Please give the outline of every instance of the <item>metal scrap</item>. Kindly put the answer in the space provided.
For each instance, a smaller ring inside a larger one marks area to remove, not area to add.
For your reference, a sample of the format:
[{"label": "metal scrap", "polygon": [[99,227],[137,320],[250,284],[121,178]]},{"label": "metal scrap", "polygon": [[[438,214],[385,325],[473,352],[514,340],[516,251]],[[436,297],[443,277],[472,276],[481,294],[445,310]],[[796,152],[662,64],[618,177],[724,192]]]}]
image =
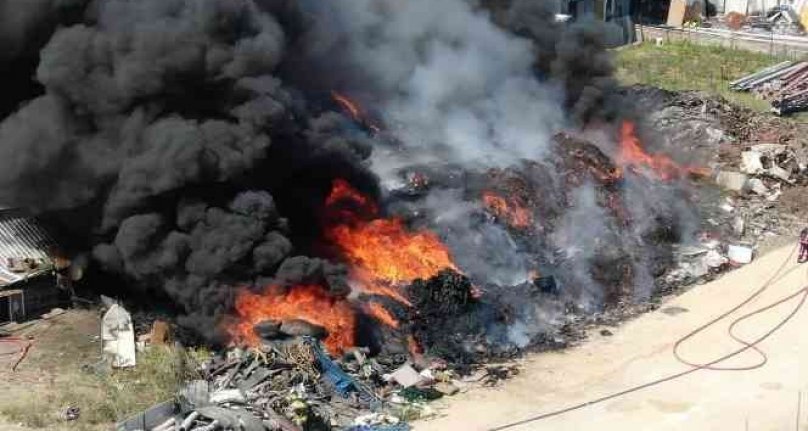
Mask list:
[{"label": "metal scrap", "polygon": [[808,62],[796,62],[786,61],[770,67],[730,83],[730,88],[737,91],[752,91],[759,97],[770,102],[773,112],[778,115],[783,115],[808,109]]},{"label": "metal scrap", "polygon": [[427,366],[417,367],[408,364],[404,367],[419,378],[419,388],[407,388],[395,379],[386,380],[382,377],[401,369],[406,357],[367,356],[367,352],[355,350],[338,357],[329,356],[315,338],[304,336],[290,339],[267,341],[259,348],[243,349],[235,348],[217,354],[200,366],[200,373],[206,380],[191,381],[179,394],[179,408],[171,418],[151,427],[142,427],[144,431],[178,430],[183,431],[301,431],[305,429],[345,429],[359,425],[381,430],[388,426],[398,426],[390,429],[409,429],[400,417],[400,409],[407,409],[408,414],[431,411],[423,405],[423,400],[411,401],[412,395],[405,391],[414,390],[435,397],[456,393],[461,383],[455,382],[451,371]]}]

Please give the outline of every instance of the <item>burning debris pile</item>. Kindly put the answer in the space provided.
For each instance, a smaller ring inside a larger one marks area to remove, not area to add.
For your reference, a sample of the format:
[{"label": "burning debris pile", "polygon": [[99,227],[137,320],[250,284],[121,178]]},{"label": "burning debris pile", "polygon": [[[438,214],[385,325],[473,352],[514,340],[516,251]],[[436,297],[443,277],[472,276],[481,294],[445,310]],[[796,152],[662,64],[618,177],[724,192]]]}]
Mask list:
[{"label": "burning debris pile", "polygon": [[702,217],[692,242],[675,246],[675,263],[671,271],[659,279],[660,290],[665,291],[707,280],[726,270],[750,262],[757,250],[767,247],[772,240],[797,233],[805,220],[799,218],[804,204],[805,187],[808,183],[808,130],[802,125],[735,106],[721,99],[696,92],[673,93],[646,87],[632,87],[623,91],[638,102],[638,108],[649,112],[645,125],[659,132],[660,146],[667,148],[687,148],[698,159],[711,161],[713,184],[706,184],[694,189],[690,199],[697,204]]},{"label": "burning debris pile", "polygon": [[[94,258],[86,282],[115,279],[125,292],[137,292],[147,310],[157,302],[171,304],[181,325],[195,329],[206,343],[257,345],[256,325],[283,333],[318,330],[334,355],[358,345],[395,350],[412,334],[411,322],[422,310],[408,297],[407,286],[449,270],[468,279],[447,286],[473,286],[482,303],[492,303],[505,290],[537,276],[555,280],[558,302],[574,302],[590,312],[621,300],[647,297],[664,258],[661,243],[674,242],[685,229],[677,220],[694,208],[670,203],[689,185],[674,158],[644,149],[615,89],[600,27],[583,25],[559,26],[550,7],[523,0],[483,6],[459,0],[397,2],[390,0],[291,3],[261,0],[152,0],[93,2],[26,3],[24,24],[1,34],[11,69],[26,86],[7,81],[19,105],[4,105],[0,127],[0,204],[29,207],[62,224],[71,248]],[[477,323],[491,344],[515,345],[503,336],[509,326],[522,325],[517,345],[522,348],[553,325],[540,319],[542,304],[524,304],[514,297],[517,319],[506,323],[487,314]],[[440,16],[457,17],[449,27]],[[595,128],[599,139],[584,136]]]},{"label": "burning debris pile", "polygon": [[292,431],[342,429],[353,430],[407,431],[410,427],[403,421],[431,414],[426,402],[456,394],[469,383],[493,384],[513,371],[503,366],[481,369],[474,376],[462,378],[446,368],[446,364],[440,361],[418,364],[406,363],[406,357],[388,358],[370,358],[365,349],[353,349],[335,359],[326,354],[318,342],[306,336],[280,344],[265,344],[259,349],[242,350],[236,349],[215,357],[201,365],[200,373],[205,379],[191,382],[178,394],[179,402],[172,414],[159,425],[146,431],[169,429],[199,430]]},{"label": "burning debris pile", "polygon": [[[265,320],[251,326],[250,330],[256,339],[249,348],[235,348],[219,352],[199,366],[199,375],[203,380],[192,381],[179,395],[180,402],[149,431],[178,428],[189,430],[273,430],[290,431],[339,429],[403,431],[409,429],[405,421],[431,415],[432,411],[426,402],[453,395],[470,384],[493,385],[515,372],[506,364],[487,366],[479,364],[479,358],[471,358],[467,345],[474,344],[479,355],[485,355],[485,328],[479,314],[493,312],[480,302],[476,292],[466,277],[447,269],[429,280],[417,280],[405,289],[412,308],[401,311],[410,314],[406,324],[411,344],[409,351],[375,353],[369,348],[334,344],[327,329],[299,319],[271,321]],[[120,423],[119,429],[127,431],[137,418]],[[422,352],[421,345],[432,346],[432,353]],[[313,321],[328,321],[328,316],[309,319]],[[297,293],[304,296],[308,289],[298,288]],[[306,310],[305,305],[294,303],[298,309]],[[389,331],[403,330],[390,324]]]},{"label": "burning debris pile", "polygon": [[[1,84],[13,90],[13,103],[0,106],[0,205],[29,207],[64,225],[73,250],[93,257],[85,282],[121,288],[113,294],[141,299],[141,309],[170,305],[178,324],[197,333],[198,341],[223,350],[206,371],[220,405],[231,405],[283,428],[299,414],[312,418],[305,423],[344,426],[356,415],[399,397],[430,398],[420,381],[449,380],[452,372],[468,373],[484,359],[507,357],[526,348],[567,345],[579,337],[570,322],[649,298],[674,261],[672,246],[695,236],[701,222],[696,193],[708,171],[686,146],[666,147],[629,107],[637,101],[616,92],[602,31],[597,25],[558,26],[546,1],[472,2],[461,0],[349,0],[337,2],[253,0],[76,0],[65,2],[23,2],[24,26],[1,26],[0,39],[15,78]],[[180,420],[183,427],[213,430],[243,413],[196,409],[197,416]],[[399,386],[382,378],[389,373]]]}]

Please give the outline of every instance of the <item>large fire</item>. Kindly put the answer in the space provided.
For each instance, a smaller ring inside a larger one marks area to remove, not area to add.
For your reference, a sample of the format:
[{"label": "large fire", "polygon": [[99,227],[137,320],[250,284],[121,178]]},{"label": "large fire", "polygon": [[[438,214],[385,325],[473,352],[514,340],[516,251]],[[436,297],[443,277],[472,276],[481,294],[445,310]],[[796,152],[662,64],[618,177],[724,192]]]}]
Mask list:
[{"label": "large fire", "polygon": [[650,174],[664,181],[670,181],[691,175],[700,176],[705,176],[710,173],[704,168],[680,165],[664,154],[650,154],[645,151],[640,140],[636,134],[635,124],[630,121],[624,121],[621,128],[619,153],[616,157],[618,164],[634,171]]},{"label": "large fire", "polygon": [[[371,294],[387,296],[407,305],[411,305],[399,290],[400,286],[419,278],[428,278],[447,268],[457,270],[447,248],[434,233],[425,230],[413,231],[407,228],[401,219],[393,218],[380,218],[376,203],[343,180],[335,180],[325,203],[324,220],[325,238],[337,251],[350,268],[350,276],[359,289]],[[255,346],[262,342],[254,330],[255,325],[268,320],[277,321],[302,320],[325,328],[329,332],[324,342],[330,353],[338,354],[355,345],[357,310],[361,310],[381,323],[392,328],[399,328],[399,323],[392,313],[380,303],[371,301],[355,308],[348,299],[332,297],[324,287],[313,285],[297,285],[286,290],[272,285],[259,294],[245,289],[238,294],[235,305],[237,322],[227,328],[233,342]]]},{"label": "large fire", "polygon": [[530,228],[533,224],[533,214],[515,198],[505,198],[489,191],[485,191],[481,194],[484,206],[491,214],[500,219],[505,221],[509,225],[514,228],[523,229]]},{"label": "large fire", "polygon": [[[367,199],[344,181],[336,180],[333,185],[331,193],[326,201],[330,205],[326,212],[339,214],[342,219],[340,223],[327,226],[325,236],[350,266],[352,277],[364,291],[391,297],[405,304],[410,304],[398,290],[399,286],[419,278],[430,278],[445,269],[457,269],[446,246],[435,233],[427,230],[413,231],[407,228],[402,220],[397,218],[377,218],[379,214],[366,214],[371,210],[375,210],[375,206],[368,205]],[[359,213],[352,219],[345,218],[346,208],[357,208],[365,212],[364,217]]]},{"label": "large fire", "polygon": [[331,296],[323,287],[315,285],[298,285],[285,290],[277,286],[270,286],[260,293],[243,290],[237,296],[235,306],[238,322],[228,328],[232,340],[237,343],[253,346],[260,345],[260,339],[253,329],[256,324],[269,320],[280,322],[295,320],[302,320],[325,328],[329,332],[324,343],[329,352],[338,354],[355,345],[356,313],[354,309],[347,300]]}]

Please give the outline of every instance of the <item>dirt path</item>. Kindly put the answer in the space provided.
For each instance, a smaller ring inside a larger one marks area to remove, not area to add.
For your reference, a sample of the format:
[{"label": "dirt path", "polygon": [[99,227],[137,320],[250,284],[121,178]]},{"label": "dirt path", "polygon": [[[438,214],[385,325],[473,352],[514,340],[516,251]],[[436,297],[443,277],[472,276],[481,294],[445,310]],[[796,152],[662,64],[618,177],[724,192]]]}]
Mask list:
[{"label": "dirt path", "polygon": [[[674,341],[695,328],[739,303],[764,283],[791,252],[790,246],[772,252],[747,266],[671,300],[658,310],[625,324],[610,337],[593,334],[591,340],[578,347],[562,352],[537,355],[526,359],[521,375],[497,389],[475,389],[451,399],[443,417],[415,424],[415,431],[485,430],[511,422],[584,402],[688,369],[671,354]],[[798,395],[803,396],[799,430],[808,430],[808,304],[777,333],[762,343],[761,348],[768,356],[768,363],[762,368],[750,371],[698,371],[682,378],[560,416],[511,428],[515,431],[536,430],[683,430],[790,430],[796,428]],[[699,335],[683,346],[682,353],[690,361],[707,362],[739,348],[726,334],[731,318]],[[737,317],[764,306],[798,290],[808,283],[808,264],[800,266],[791,260],[785,270],[786,274],[763,295],[733,315]],[[754,339],[773,327],[798,304],[798,298],[738,325],[735,332],[746,339]],[[723,365],[741,366],[758,362],[760,357],[749,351]]]}]

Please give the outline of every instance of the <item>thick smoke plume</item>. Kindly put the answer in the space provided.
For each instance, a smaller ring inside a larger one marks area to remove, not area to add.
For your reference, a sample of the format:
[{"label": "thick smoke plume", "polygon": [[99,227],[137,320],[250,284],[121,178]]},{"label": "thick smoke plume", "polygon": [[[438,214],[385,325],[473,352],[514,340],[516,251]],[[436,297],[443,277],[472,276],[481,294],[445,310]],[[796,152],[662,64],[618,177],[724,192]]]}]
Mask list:
[{"label": "thick smoke plume", "polygon": [[[74,25],[57,26],[62,11],[83,2],[38,1],[0,3],[0,9],[15,11],[1,16],[15,24],[3,27],[2,41],[10,66],[25,69],[31,45],[45,32],[34,76],[24,76],[42,86],[42,95],[24,102],[0,124],[0,203],[46,211],[74,209],[92,221],[93,255],[104,269],[123,275],[134,287],[165,292],[189,313],[211,317],[227,304],[228,290],[263,277],[324,279],[338,290],[346,288],[339,281],[341,270],[328,262],[304,258],[286,259],[293,253],[292,228],[280,214],[272,192],[277,189],[281,200],[290,200],[296,192],[312,194],[311,201],[319,200],[334,177],[348,177],[374,192],[373,179],[361,163],[370,154],[362,136],[353,137],[347,120],[335,114],[310,114],[305,101],[283,83],[276,72],[284,57],[288,37],[276,18],[256,2],[243,0],[115,0],[87,4]],[[289,207],[290,214],[306,211],[306,198]],[[10,89],[17,82],[3,82]]]},{"label": "thick smoke plume", "polygon": [[[235,288],[273,283],[290,286],[301,282],[322,284],[341,297],[349,293],[344,266],[317,257],[318,212],[333,180],[340,177],[376,199],[387,198],[389,210],[442,233],[459,263],[477,282],[501,284],[520,282],[535,267],[553,266],[573,296],[595,304],[603,301],[609,280],[596,280],[591,269],[617,262],[648,274],[644,259],[629,252],[656,226],[623,227],[603,207],[591,182],[568,186],[559,170],[557,130],[613,121],[624,112],[615,94],[604,28],[588,22],[561,27],[543,1],[483,2],[468,0],[299,0],[0,0],[0,87],[10,95],[0,107],[0,204],[81,218],[69,220],[101,269],[121,276],[134,291],[165,294],[195,322],[222,316]],[[492,168],[527,180],[538,212],[550,219],[541,237],[523,240],[501,225],[479,222],[479,192]],[[333,108],[331,91],[348,94],[381,119],[384,131],[372,137]],[[431,172],[436,188],[424,196],[398,201],[391,191],[405,184],[405,174],[414,168]],[[673,217],[681,211],[663,203],[640,198],[628,210],[638,218],[651,213]],[[538,328],[537,315],[524,311],[525,321]],[[625,193],[647,196],[639,185]],[[531,336],[522,322],[519,339]]]}]

